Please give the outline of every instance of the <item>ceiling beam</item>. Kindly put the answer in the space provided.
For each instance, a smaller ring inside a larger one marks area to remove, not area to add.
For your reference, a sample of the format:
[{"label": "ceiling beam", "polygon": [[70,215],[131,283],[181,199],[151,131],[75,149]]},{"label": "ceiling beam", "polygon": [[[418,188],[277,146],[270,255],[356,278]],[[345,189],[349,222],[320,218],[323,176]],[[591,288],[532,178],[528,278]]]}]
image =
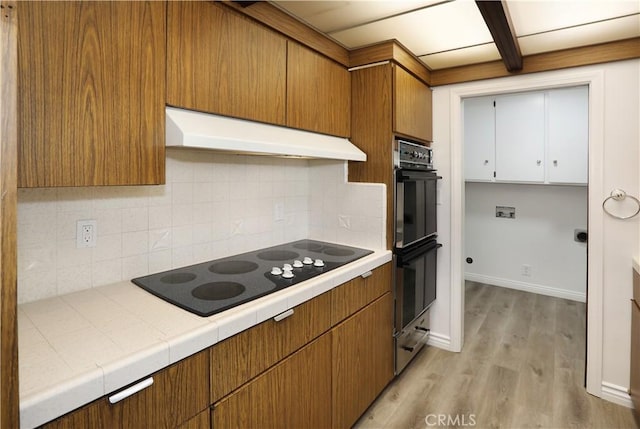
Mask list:
[{"label": "ceiling beam", "polygon": [[521,70],[523,64],[522,57],[508,11],[506,1],[502,0],[476,0],[477,5],[491,34],[508,72],[515,72]]}]

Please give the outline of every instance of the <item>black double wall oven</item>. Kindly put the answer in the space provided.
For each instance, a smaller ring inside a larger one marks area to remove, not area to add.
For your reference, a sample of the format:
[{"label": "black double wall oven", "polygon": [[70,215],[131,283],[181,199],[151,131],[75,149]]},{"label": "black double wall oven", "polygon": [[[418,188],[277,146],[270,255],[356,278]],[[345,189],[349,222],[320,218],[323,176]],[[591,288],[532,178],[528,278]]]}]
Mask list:
[{"label": "black double wall oven", "polygon": [[437,196],[437,180],[441,179],[433,168],[432,150],[428,147],[404,140],[396,140],[394,148],[394,198],[395,202],[394,211],[395,224],[394,241],[395,320],[394,325],[395,355],[395,373],[399,374],[425,344],[428,339],[430,329],[429,324],[428,310],[436,298],[436,279],[437,249],[442,246],[437,241],[437,222],[436,218]]}]

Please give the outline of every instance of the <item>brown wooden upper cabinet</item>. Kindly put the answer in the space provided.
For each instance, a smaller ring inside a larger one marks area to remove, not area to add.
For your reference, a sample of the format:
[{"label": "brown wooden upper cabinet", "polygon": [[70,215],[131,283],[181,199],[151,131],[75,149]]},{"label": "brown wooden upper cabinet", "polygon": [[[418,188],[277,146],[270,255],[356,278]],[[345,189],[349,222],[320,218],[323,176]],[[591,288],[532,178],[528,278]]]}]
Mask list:
[{"label": "brown wooden upper cabinet", "polygon": [[394,108],[393,125],[393,129],[395,133],[417,138],[423,140],[432,141],[432,93],[430,88],[401,67],[396,65],[394,68],[394,95],[393,102]]},{"label": "brown wooden upper cabinet", "polygon": [[19,187],[32,187],[158,184],[165,181],[165,124],[164,120],[166,43],[166,5],[162,2],[112,2],[108,1],[66,2],[45,2],[21,2],[18,31],[19,125],[18,163]]},{"label": "brown wooden upper cabinet", "polygon": [[351,78],[347,69],[323,56],[297,43],[289,41],[288,46],[287,59],[287,125],[291,127],[313,131],[321,133],[346,137],[350,136]]},{"label": "brown wooden upper cabinet", "polygon": [[224,5],[212,2],[168,2],[167,105],[269,123],[345,137],[350,135],[350,74],[343,66],[291,40]]},{"label": "brown wooden upper cabinet", "polygon": [[178,107],[276,124],[285,125],[285,108],[287,40],[282,36],[222,5],[211,2],[168,2],[167,104]]}]

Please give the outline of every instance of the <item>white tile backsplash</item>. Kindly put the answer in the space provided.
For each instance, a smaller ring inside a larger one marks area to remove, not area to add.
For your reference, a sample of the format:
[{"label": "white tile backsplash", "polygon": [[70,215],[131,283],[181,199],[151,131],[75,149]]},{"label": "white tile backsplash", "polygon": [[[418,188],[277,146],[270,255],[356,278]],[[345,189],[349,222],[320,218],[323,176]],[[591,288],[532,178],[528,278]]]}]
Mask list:
[{"label": "white tile backsplash", "polygon": [[[371,248],[384,248],[385,186],[378,184],[346,183],[347,163],[340,161],[304,160],[254,156],[242,156],[167,148],[166,185],[148,186],[21,189],[18,197],[18,301],[24,303],[98,286],[303,238],[312,238]],[[82,219],[96,219],[98,236],[96,248],[75,248],[76,222]],[[275,203],[283,204],[285,219],[275,220]],[[339,222],[347,217],[349,222]]]}]

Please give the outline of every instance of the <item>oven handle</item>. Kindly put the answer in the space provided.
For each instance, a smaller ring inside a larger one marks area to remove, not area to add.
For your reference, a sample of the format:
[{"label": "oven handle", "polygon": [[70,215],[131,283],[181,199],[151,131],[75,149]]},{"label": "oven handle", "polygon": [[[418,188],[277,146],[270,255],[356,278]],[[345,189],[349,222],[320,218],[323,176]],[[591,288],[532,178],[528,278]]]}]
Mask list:
[{"label": "oven handle", "polygon": [[422,343],[425,338],[429,336],[430,330],[429,328],[425,328],[416,326],[415,330],[416,329],[425,333],[416,342],[413,346],[410,346],[402,345],[401,348],[411,353]]},{"label": "oven handle", "polygon": [[407,249],[397,249],[397,267],[403,267],[408,265],[408,261],[415,259],[416,257],[424,254],[435,249],[442,247],[443,245],[439,243],[434,240],[429,240],[427,243],[423,244],[416,248],[405,251],[403,251]]},{"label": "oven handle", "polygon": [[416,170],[396,169],[396,182],[401,183],[410,180],[438,180],[443,178],[437,175],[434,171],[420,171]]}]

